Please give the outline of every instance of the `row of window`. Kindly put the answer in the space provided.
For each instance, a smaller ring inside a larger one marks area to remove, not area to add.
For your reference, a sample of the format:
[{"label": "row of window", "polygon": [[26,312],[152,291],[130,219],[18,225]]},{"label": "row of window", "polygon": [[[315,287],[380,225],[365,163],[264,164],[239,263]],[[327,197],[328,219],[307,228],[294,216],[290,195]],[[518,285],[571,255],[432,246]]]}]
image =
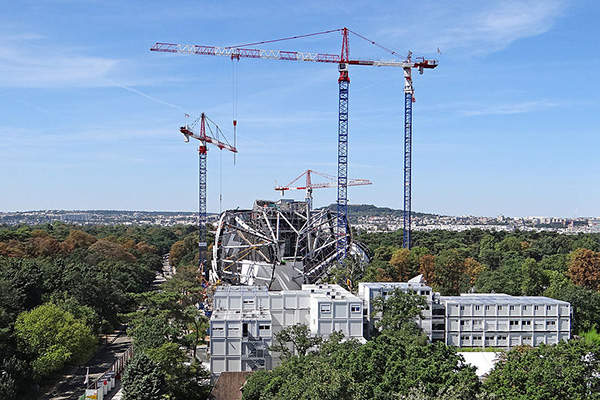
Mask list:
[{"label": "row of window", "polygon": [[[470,341],[472,337],[473,342],[474,341],[478,341],[482,340],[482,336],[480,335],[475,335],[471,336],[467,335],[461,335],[461,341],[465,342],[466,341]],[[485,337],[486,341],[493,341],[497,339],[498,341],[502,341],[507,340],[507,336],[503,335],[496,335],[498,336],[490,335],[486,335]],[[533,337],[529,336],[522,336],[522,342],[525,343],[531,343]],[[514,337],[513,337],[513,339],[519,339]]]},{"label": "row of window", "polygon": [[[517,326],[520,324],[523,326],[530,326],[532,322],[531,320],[510,320],[509,323],[510,326]],[[546,326],[555,326],[557,321],[553,320],[548,320],[544,322],[546,322]],[[472,320],[473,327],[474,326],[478,326],[482,325],[482,320]],[[459,325],[464,326],[468,321],[466,320],[461,320]],[[536,320],[536,325],[543,325],[544,321]]]},{"label": "row of window", "polygon": [[[432,293],[431,292],[430,290],[423,290],[419,291],[419,294],[423,296],[428,296]],[[389,290],[383,290],[382,293],[383,296],[387,296],[393,291]]]},{"label": "row of window", "polygon": [[[331,304],[321,304],[320,310],[322,314],[327,314],[331,313]],[[359,305],[351,305],[350,308],[351,313],[360,313],[361,311],[361,306]]]},{"label": "row of window", "polygon": [[[534,311],[540,310],[539,309],[539,308],[544,306],[533,305]],[[481,305],[474,305],[474,309],[477,311],[481,309]],[[549,305],[547,306],[546,307],[547,311],[551,311],[553,310],[553,306]],[[492,306],[490,305],[485,305],[485,310],[490,310]],[[498,305],[496,306],[498,310],[503,310],[503,305]],[[514,305],[510,305],[509,308],[512,311],[514,311],[516,306]],[[522,305],[522,310],[527,310],[529,306],[525,305]],[[459,310],[465,310],[465,305],[461,305]]]},{"label": "row of window", "polygon": [[[495,335],[486,335],[485,338],[486,340],[491,341],[498,339],[499,341],[503,340],[507,340],[507,336],[503,335],[493,336]],[[471,340],[471,337],[471,336],[466,335],[462,335],[461,338],[462,341],[467,341]],[[472,338],[474,341],[481,340],[483,336],[479,335],[474,335]]]}]

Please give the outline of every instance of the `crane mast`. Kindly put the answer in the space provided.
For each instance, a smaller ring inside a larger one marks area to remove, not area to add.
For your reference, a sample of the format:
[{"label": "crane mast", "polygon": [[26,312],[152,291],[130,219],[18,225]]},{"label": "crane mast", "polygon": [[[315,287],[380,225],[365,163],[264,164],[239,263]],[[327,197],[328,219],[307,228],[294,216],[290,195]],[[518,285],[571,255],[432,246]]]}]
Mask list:
[{"label": "crane mast", "polygon": [[[211,121],[210,121],[203,112],[199,118],[190,126],[186,125],[179,128],[184,137],[185,142],[189,142],[189,137],[199,140],[200,144],[198,148],[199,160],[199,180],[198,203],[198,269],[201,273],[202,277],[208,282],[209,278],[208,274],[209,270],[207,266],[207,209],[206,205],[207,193],[207,153],[208,149],[207,144],[212,144],[218,147],[220,150],[225,149],[234,153],[238,153],[236,147],[220,140],[221,131],[219,127]],[[193,129],[199,122],[199,134],[194,133]],[[216,138],[207,134],[207,129],[210,134],[217,134]]]}]

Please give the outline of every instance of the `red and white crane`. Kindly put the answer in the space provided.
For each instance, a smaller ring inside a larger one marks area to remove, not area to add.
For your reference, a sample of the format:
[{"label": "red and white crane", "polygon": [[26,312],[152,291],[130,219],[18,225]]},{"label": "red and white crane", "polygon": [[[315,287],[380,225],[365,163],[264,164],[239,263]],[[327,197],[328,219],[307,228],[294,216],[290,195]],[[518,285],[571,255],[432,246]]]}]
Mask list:
[{"label": "red and white crane", "polygon": [[207,153],[208,149],[207,144],[212,144],[216,146],[221,150],[225,149],[235,154],[238,152],[236,147],[229,144],[223,133],[219,127],[203,113],[191,124],[180,127],[180,131],[184,136],[185,142],[189,142],[189,138],[199,139],[200,143],[198,150],[199,156],[199,189],[198,232],[199,238],[198,242],[199,266],[199,270],[206,281],[209,279],[208,273],[209,269],[206,264],[207,262],[207,242],[206,235],[207,213],[206,206],[207,190],[206,186],[207,166]]},{"label": "red and white crane", "polygon": [[[308,169],[301,174],[286,185],[282,186],[276,186],[274,189],[281,192],[282,196],[284,195],[286,191],[295,190],[306,190],[305,199],[308,205],[309,210],[312,209],[312,200],[313,202],[312,193],[313,189],[330,188],[337,187],[336,177],[328,174]],[[365,179],[351,179],[347,181],[347,186],[371,185],[372,181]],[[327,182],[313,182],[312,176],[313,174],[321,177],[327,180]],[[297,186],[303,176],[305,179],[304,186]]]},{"label": "red and white crane", "polygon": [[[438,62],[432,59],[418,58],[412,59],[410,52],[407,58],[403,60],[381,60],[351,59],[349,53],[349,44],[348,37],[351,33],[397,57],[399,54],[345,27],[338,29],[277,39],[223,47],[189,44],[182,44],[157,42],[149,50],[159,52],[219,56],[227,57],[233,60],[248,59],[263,59],[287,61],[299,61],[337,64],[339,72],[338,82],[339,86],[338,150],[337,163],[338,167],[337,182],[337,234],[338,260],[344,258],[346,254],[348,236],[346,231],[347,225],[347,191],[348,181],[347,174],[348,152],[348,116],[349,80],[348,66],[352,65],[402,68],[404,72],[405,112],[404,142],[405,147],[404,182],[404,194],[405,230],[406,232],[407,204],[408,206],[408,237],[406,233],[404,247],[410,247],[411,159],[412,139],[412,103],[414,99],[411,73],[412,69],[417,69],[421,74],[426,69],[432,69],[438,66]],[[253,46],[331,33],[340,32],[342,36],[342,43],[340,55],[328,53],[261,49],[247,48]],[[238,125],[234,115],[234,128]]]}]

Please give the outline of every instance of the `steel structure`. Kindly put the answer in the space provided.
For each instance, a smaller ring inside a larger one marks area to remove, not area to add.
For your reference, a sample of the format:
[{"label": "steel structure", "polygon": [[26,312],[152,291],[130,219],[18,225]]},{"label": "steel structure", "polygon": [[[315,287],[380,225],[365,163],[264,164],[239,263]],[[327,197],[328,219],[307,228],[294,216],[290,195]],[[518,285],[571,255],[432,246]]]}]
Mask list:
[{"label": "steel structure", "polygon": [[240,285],[266,285],[275,290],[299,288],[303,283],[313,283],[318,281],[335,261],[337,253],[336,238],[337,215],[329,209],[309,210],[307,203],[288,200],[271,201],[257,200],[251,210],[228,210],[221,214],[216,232],[212,268],[211,280]]},{"label": "steel structure", "polygon": [[[225,149],[237,154],[237,148],[228,144],[226,138],[224,143],[220,139],[223,135],[219,127],[202,113],[200,117],[191,124],[180,127],[180,131],[184,136],[185,142],[189,142],[189,137],[199,140],[200,144],[198,149],[199,157],[199,169],[198,232],[198,268],[204,278],[208,281],[209,277],[208,274],[209,270],[206,266],[207,256],[207,243],[206,234],[207,214],[206,205],[207,191],[206,187],[207,165],[207,144],[212,144],[218,147],[220,150]],[[199,133],[195,134],[193,130],[198,124]]]},{"label": "steel structure", "polygon": [[[351,33],[386,51],[392,55],[397,56],[396,52],[386,48],[363,36],[344,27],[344,28],[284,38],[224,47],[187,44],[181,44],[158,42],[153,45],[150,50],[158,52],[221,56],[229,57],[233,60],[240,60],[241,58],[315,62],[338,64],[339,74],[338,82],[339,86],[338,154],[337,162],[338,170],[337,219],[336,232],[337,236],[338,260],[345,258],[348,238],[348,232],[344,231],[347,224],[347,182],[348,146],[348,106],[350,81],[348,71],[348,65],[354,65],[403,68],[405,77],[405,93],[408,81],[412,91],[412,81],[410,81],[410,69],[417,68],[421,74],[423,70],[437,67],[437,60],[421,58],[416,61],[412,61],[410,56],[405,60],[378,60],[350,59],[349,50],[348,34]],[[327,53],[258,49],[247,48],[251,46],[331,33],[339,31],[342,35],[342,45],[340,55]],[[410,243],[405,236],[404,246],[409,247]],[[405,219],[406,217],[406,195],[405,197]],[[408,79],[405,71],[409,70]],[[410,159],[410,150],[407,155]],[[409,186],[406,190],[411,191]]]},{"label": "steel structure", "polygon": [[415,62],[412,61],[412,54],[410,51],[403,65],[404,79],[405,108],[404,113],[404,194],[403,217],[403,247],[410,249],[411,245],[411,233],[412,229],[411,225],[412,213],[412,187],[411,183],[412,179],[412,103],[415,101],[414,96],[414,90],[412,80],[412,69],[417,69],[421,75],[425,69],[431,69],[437,67],[437,62],[420,58]]},{"label": "steel structure", "polygon": [[[337,187],[336,177],[328,174],[308,169],[284,186],[276,186],[274,189],[281,192],[282,196],[284,195],[286,191],[293,190],[306,190],[305,200],[308,204],[309,209],[312,209],[313,199],[312,195],[313,189],[330,188]],[[351,179],[347,181],[346,186],[372,185],[372,182],[366,179]],[[329,182],[321,182],[317,183],[313,182],[313,175],[316,175],[326,179]],[[302,177],[305,177],[305,181],[304,186],[296,186]]]}]

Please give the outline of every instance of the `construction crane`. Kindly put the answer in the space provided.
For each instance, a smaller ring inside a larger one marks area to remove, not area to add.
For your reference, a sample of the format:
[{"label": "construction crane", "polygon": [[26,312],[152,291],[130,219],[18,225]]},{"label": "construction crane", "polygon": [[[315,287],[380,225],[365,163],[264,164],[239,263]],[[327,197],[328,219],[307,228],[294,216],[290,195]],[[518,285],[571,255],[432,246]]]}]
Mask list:
[{"label": "construction crane", "polygon": [[[234,153],[234,156],[238,152],[236,147],[230,145],[219,127],[202,112],[201,116],[195,120],[192,124],[180,127],[180,131],[184,136],[185,142],[189,142],[189,137],[199,140],[200,144],[198,148],[199,158],[199,183],[198,236],[198,268],[203,278],[208,282],[209,278],[207,264],[207,243],[206,234],[207,214],[206,207],[207,189],[206,185],[207,167],[207,153],[208,149],[207,144],[215,145],[220,150],[224,149]],[[225,142],[220,141],[222,136]],[[198,133],[194,134],[195,129]]]},{"label": "construction crane", "polygon": [[[438,65],[437,61],[432,59],[419,58],[413,61],[410,54],[405,60],[376,60],[350,59],[348,35],[351,33],[397,57],[399,54],[345,27],[343,28],[271,40],[256,42],[224,47],[188,44],[181,44],[157,42],[149,50],[159,52],[219,56],[227,57],[238,61],[242,58],[279,60],[284,61],[301,61],[337,64],[339,73],[338,82],[339,89],[338,128],[337,185],[337,238],[338,262],[346,256],[347,244],[347,209],[348,201],[347,197],[348,131],[348,121],[349,79],[348,66],[353,65],[387,67],[397,67],[404,69],[405,89],[405,149],[404,180],[405,188],[404,225],[405,229],[404,246],[410,248],[410,232],[406,234],[406,228],[410,229],[410,221],[407,226],[407,215],[410,219],[410,192],[412,129],[412,106],[414,90],[412,84],[411,70],[416,69],[421,73],[426,69],[433,69]],[[327,53],[258,49],[254,49],[246,47],[325,34],[339,32],[343,35],[340,55]],[[407,214],[407,204],[409,209]]]},{"label": "construction crane", "polygon": [[[336,177],[328,174],[308,169],[300,175],[284,186],[276,186],[274,189],[281,192],[282,196],[289,190],[306,190],[305,198],[309,210],[311,210],[313,200],[312,195],[313,189],[330,188],[337,187]],[[346,186],[372,185],[372,182],[366,179],[351,179],[347,181]],[[321,182],[317,183],[313,182],[312,177],[313,174],[324,178],[329,182]],[[305,177],[305,181],[304,186],[294,186],[299,182],[302,177]]]}]

